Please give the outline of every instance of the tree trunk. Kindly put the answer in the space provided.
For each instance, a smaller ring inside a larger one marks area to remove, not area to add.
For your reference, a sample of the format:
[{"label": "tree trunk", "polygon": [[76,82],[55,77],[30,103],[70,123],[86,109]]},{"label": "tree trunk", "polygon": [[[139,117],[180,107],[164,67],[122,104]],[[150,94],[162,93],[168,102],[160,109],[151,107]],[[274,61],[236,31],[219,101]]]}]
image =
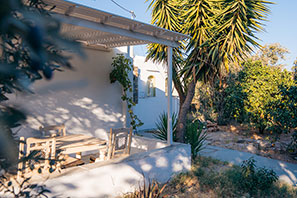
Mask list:
[{"label": "tree trunk", "polygon": [[178,93],[180,102],[180,108],[182,103],[183,104],[185,100],[185,93],[179,77],[178,78],[177,72],[175,68],[175,67],[172,68],[173,76],[173,82],[174,86]]},{"label": "tree trunk", "polygon": [[189,83],[187,94],[185,99],[183,103],[181,104],[179,113],[178,117],[178,121],[176,130],[177,140],[179,142],[185,142],[185,138],[187,119],[187,115],[189,112],[191,104],[192,101],[195,93],[195,83],[193,79],[192,82]]}]

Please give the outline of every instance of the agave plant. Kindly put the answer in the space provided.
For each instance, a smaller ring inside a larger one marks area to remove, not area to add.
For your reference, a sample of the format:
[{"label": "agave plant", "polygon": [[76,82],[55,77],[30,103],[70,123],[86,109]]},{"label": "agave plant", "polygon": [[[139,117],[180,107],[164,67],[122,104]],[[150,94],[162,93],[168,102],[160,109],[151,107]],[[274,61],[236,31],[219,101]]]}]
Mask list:
[{"label": "agave plant", "polygon": [[124,196],[124,198],[163,198],[167,197],[167,195],[163,195],[163,192],[167,185],[168,184],[164,184],[164,185],[160,187],[160,185],[155,181],[149,182],[147,186],[145,181],[144,179],[143,186],[138,188],[140,189],[132,193],[130,193]]},{"label": "agave plant", "polygon": [[200,120],[196,120],[188,124],[187,127],[185,140],[186,142],[187,143],[191,145],[191,152],[193,159],[195,159],[198,153],[203,149],[204,149],[206,138],[207,140],[207,134],[203,129],[204,124],[199,121]]},{"label": "agave plant", "polygon": [[[158,119],[156,123],[157,132],[156,130],[154,133],[154,137],[158,138],[158,139],[166,141],[167,139],[167,114],[168,113],[164,112],[160,114]],[[176,133],[177,119],[177,115],[178,114],[174,113],[172,115],[172,127],[173,137],[173,141],[176,141]]]}]

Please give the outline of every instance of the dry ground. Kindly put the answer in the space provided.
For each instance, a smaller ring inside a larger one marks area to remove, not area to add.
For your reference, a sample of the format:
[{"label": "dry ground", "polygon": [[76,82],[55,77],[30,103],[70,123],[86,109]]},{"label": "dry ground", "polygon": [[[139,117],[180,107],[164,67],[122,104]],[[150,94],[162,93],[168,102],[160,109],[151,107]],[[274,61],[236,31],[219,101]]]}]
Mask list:
[{"label": "dry ground", "polygon": [[259,134],[255,129],[251,129],[247,127],[238,125],[229,125],[227,126],[219,126],[219,131],[215,132],[208,132],[208,140],[211,145],[213,145],[231,149],[253,153],[259,155],[270,158],[284,161],[292,163],[297,163],[297,159],[293,158],[286,150],[287,145],[290,143],[291,138],[290,134],[281,134],[275,142],[275,136],[271,134]]},{"label": "dry ground", "polygon": [[263,191],[259,191],[255,194],[251,195],[247,189],[243,189],[238,187],[233,181],[237,181],[236,172],[241,171],[240,167],[232,165],[226,162],[222,162],[208,157],[198,157],[193,163],[192,169],[190,172],[181,174],[172,179],[167,186],[165,190],[164,194],[171,198],[219,198],[223,197],[230,198],[234,197],[243,198],[253,197],[256,198],[268,197],[271,198],[293,198],[297,197],[297,188],[281,183],[277,182],[269,189]]}]

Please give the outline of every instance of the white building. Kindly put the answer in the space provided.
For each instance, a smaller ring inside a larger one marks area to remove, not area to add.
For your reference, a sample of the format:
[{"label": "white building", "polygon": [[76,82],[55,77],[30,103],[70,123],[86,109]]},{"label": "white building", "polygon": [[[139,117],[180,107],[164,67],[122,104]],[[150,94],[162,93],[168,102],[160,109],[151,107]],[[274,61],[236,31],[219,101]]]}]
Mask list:
[{"label": "white building", "polygon": [[[145,61],[145,57],[139,56],[135,56],[133,62],[134,68],[137,68],[137,73],[134,69],[134,75],[138,76],[137,80],[138,86],[138,100],[137,105],[133,108],[134,112],[140,119],[144,123],[145,124],[137,129],[139,130],[147,130],[155,128],[155,124],[160,114],[167,111],[167,102],[168,98],[167,87],[167,76],[166,65],[164,64],[153,63],[151,60]],[[174,90],[172,94],[172,111],[177,113],[179,108],[179,101],[177,92]]]}]

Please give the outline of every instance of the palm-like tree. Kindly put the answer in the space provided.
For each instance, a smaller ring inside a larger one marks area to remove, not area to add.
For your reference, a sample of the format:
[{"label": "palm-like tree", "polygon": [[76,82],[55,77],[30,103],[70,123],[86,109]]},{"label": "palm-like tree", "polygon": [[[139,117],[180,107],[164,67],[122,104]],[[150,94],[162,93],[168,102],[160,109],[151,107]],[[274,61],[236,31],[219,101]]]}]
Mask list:
[{"label": "palm-like tree", "polygon": [[[194,96],[195,86],[198,81],[212,81],[224,70],[228,70],[229,61],[238,62],[251,52],[253,51],[253,47],[259,47],[255,33],[263,30],[263,24],[269,11],[268,5],[272,2],[261,0],[151,0],[150,6],[152,9],[152,23],[160,27],[188,34],[193,37],[186,43],[185,49],[183,46],[174,50],[174,66],[173,71],[174,84],[180,96],[180,108],[177,127],[177,138],[179,142],[184,142],[186,126],[186,116],[190,108],[191,103]],[[166,50],[164,46],[154,44],[149,46],[149,52],[147,58],[157,61],[166,61]],[[183,49],[187,56],[182,55]]]},{"label": "palm-like tree", "polygon": [[[183,11],[182,6],[184,5],[183,0],[178,0],[174,1],[170,0],[152,0],[149,5],[152,10],[152,18],[151,23],[155,25],[169,30],[178,32],[182,32],[182,19],[179,12]],[[185,48],[184,42],[178,47],[173,49],[173,81],[174,85],[178,92],[181,101],[183,102],[185,98],[184,85],[181,78],[178,73],[181,69],[183,61],[183,52]],[[162,45],[158,44],[148,44],[148,52],[147,59],[151,59],[155,62],[167,62],[167,46]],[[146,0],[147,3],[150,0]]]}]

